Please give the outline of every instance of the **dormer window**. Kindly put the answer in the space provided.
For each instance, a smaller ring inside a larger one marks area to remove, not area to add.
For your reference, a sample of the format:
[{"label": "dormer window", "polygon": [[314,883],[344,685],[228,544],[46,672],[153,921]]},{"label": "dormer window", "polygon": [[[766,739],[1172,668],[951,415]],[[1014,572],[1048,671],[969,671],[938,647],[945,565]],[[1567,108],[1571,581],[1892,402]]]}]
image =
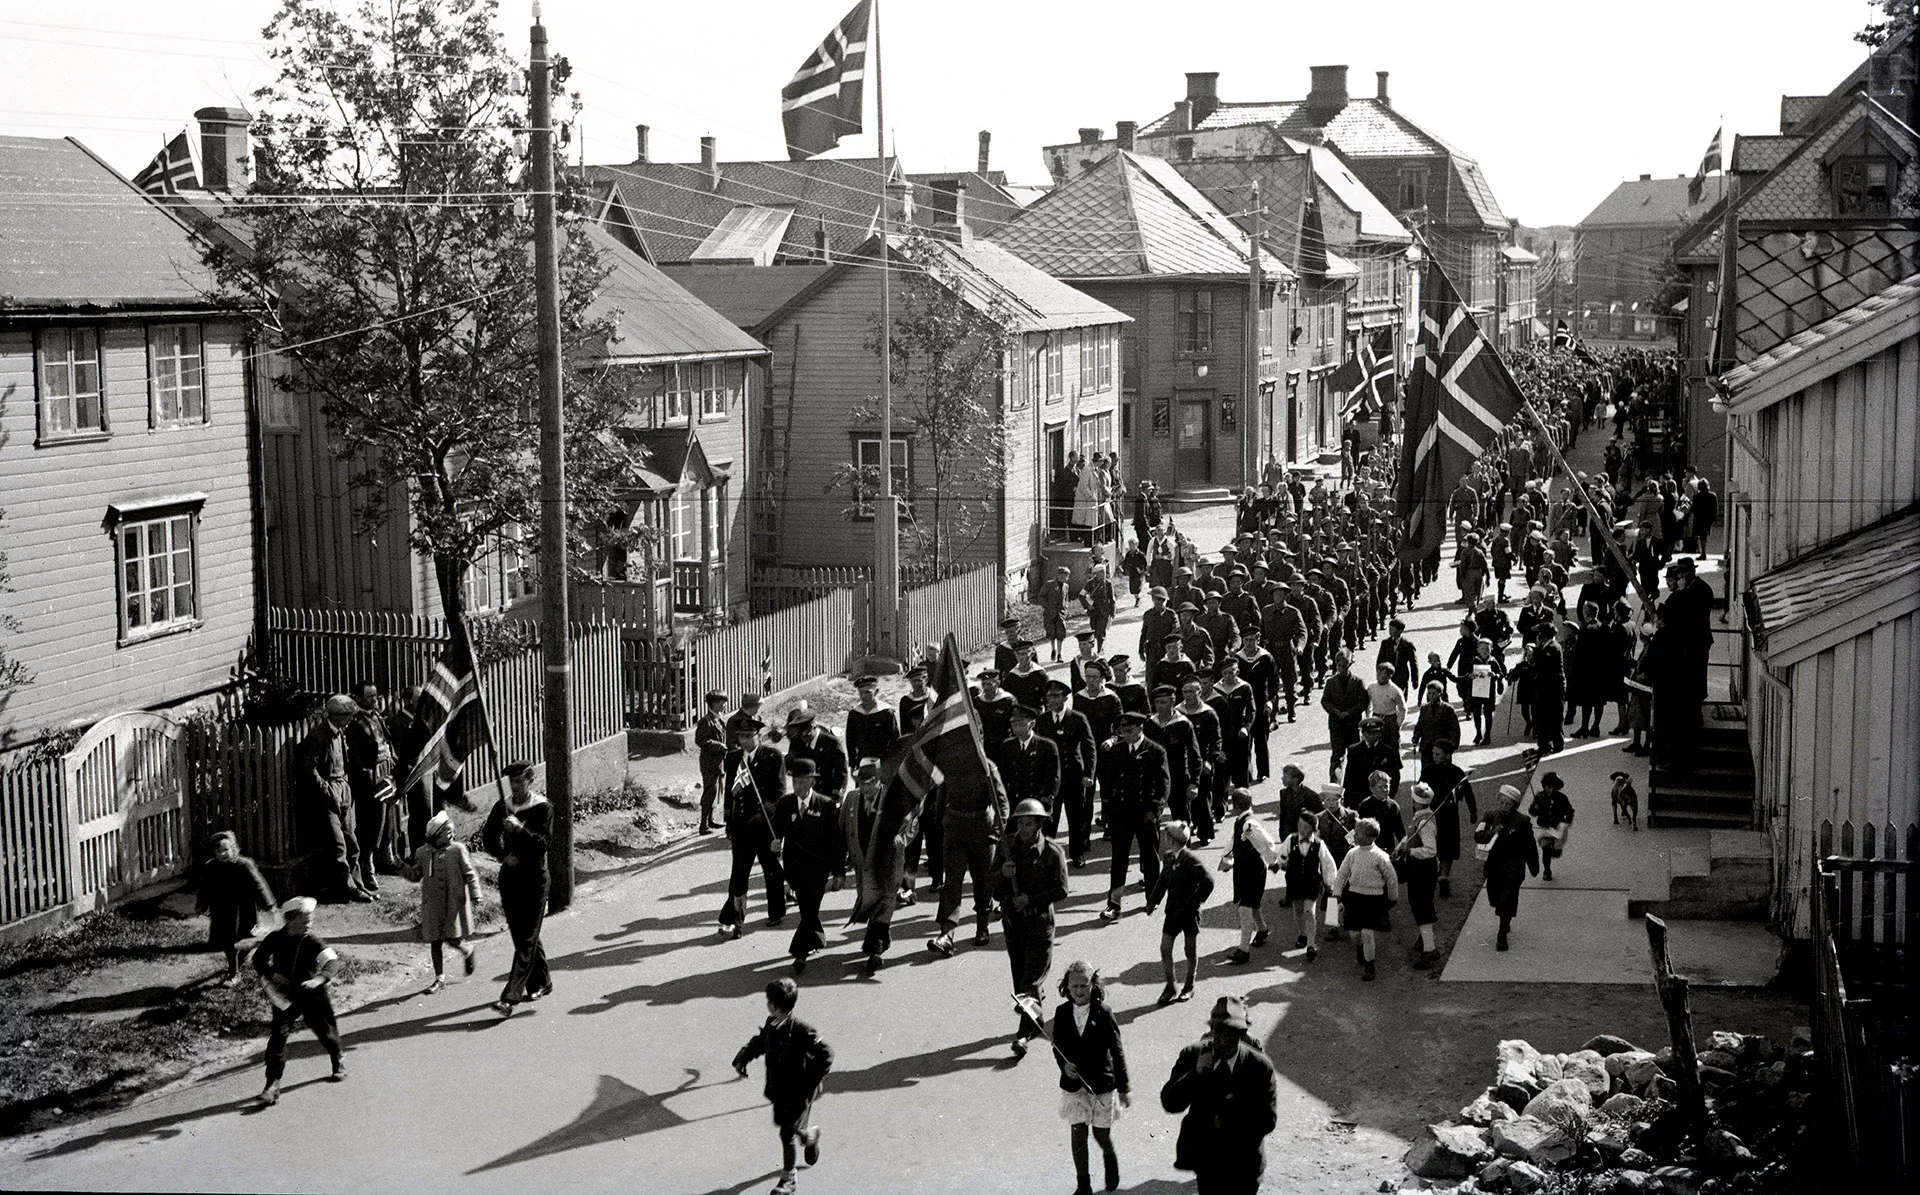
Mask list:
[{"label": "dormer window", "polygon": [[1832,167],[1832,194],[1835,213],[1840,217],[1890,214],[1893,183],[1895,176],[1894,163],[1891,159],[1879,157],[1848,157],[1836,161]]},{"label": "dormer window", "polygon": [[1399,173],[1400,211],[1412,211],[1427,207],[1428,169],[1423,166],[1403,168]]}]

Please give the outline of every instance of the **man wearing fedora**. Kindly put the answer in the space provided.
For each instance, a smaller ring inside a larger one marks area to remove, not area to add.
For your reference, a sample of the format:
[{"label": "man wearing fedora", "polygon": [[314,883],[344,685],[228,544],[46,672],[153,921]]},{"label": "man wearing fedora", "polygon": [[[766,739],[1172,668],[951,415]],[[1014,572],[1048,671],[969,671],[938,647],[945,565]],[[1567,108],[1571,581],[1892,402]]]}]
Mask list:
[{"label": "man wearing fedora", "polygon": [[1182,1049],[1160,1094],[1166,1112],[1184,1115],[1176,1143],[1175,1168],[1194,1172],[1201,1195],[1253,1195],[1264,1167],[1263,1140],[1277,1125],[1277,1085],[1273,1063],[1250,1038],[1246,1003],[1237,996],[1222,996],[1213,1007],[1206,1037]]},{"label": "man wearing fedora", "polygon": [[785,727],[788,740],[787,761],[790,767],[796,760],[810,760],[816,768],[815,790],[839,798],[846,790],[850,772],[846,750],[838,737],[825,727],[817,725],[810,703],[803,700],[788,712]]}]

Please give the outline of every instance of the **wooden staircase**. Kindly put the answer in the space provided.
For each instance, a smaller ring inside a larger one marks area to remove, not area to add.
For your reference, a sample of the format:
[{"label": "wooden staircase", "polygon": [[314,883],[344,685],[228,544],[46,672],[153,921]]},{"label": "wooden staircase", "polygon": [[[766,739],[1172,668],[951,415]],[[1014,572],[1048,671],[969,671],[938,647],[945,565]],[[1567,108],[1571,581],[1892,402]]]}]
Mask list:
[{"label": "wooden staircase", "polygon": [[1648,788],[1647,826],[1702,826],[1746,830],[1754,825],[1754,778],[1744,703],[1719,701],[1706,703],[1696,742],[1688,754],[1688,766],[1677,769],[1663,762],[1657,740]]}]

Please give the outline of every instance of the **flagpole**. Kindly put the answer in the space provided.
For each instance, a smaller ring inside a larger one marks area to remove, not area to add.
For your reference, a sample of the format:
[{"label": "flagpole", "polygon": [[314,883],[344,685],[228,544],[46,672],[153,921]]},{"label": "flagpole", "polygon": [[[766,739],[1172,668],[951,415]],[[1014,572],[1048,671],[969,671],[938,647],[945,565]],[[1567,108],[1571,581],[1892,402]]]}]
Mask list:
[{"label": "flagpole", "polygon": [[874,574],[870,594],[872,605],[869,651],[892,660],[902,655],[896,648],[898,604],[898,509],[892,474],[890,253],[888,212],[890,175],[887,155],[880,31],[880,1],[873,0],[871,14],[871,57],[875,86],[876,136],[879,165],[879,206],[878,217],[880,268],[878,274],[880,293],[880,494],[875,507],[874,532]]}]

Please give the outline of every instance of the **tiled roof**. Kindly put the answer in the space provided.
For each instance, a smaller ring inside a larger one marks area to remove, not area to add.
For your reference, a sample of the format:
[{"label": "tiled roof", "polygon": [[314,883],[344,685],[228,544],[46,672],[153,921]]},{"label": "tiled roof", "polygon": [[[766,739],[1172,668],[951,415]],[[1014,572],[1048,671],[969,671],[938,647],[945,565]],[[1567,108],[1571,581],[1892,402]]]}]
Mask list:
[{"label": "tiled roof", "polygon": [[1845,140],[1861,120],[1880,129],[1890,142],[1913,144],[1916,134],[1878,102],[1861,96],[1852,104],[1834,111],[1830,120],[1808,130],[1808,135],[1797,143],[1773,171],[1743,194],[1739,212],[1743,220],[1775,220],[1830,216],[1830,184],[1821,160],[1831,148]]},{"label": "tiled roof", "polygon": [[[1345,107],[1324,126],[1325,139],[1350,156],[1425,156],[1456,152],[1449,144],[1425,130],[1388,104],[1371,97],[1351,97]],[[1276,125],[1283,135],[1299,137],[1318,127],[1308,115],[1304,101],[1222,103],[1197,126],[1204,131],[1250,124]],[[1142,135],[1171,132],[1173,116],[1171,112],[1141,128]]]},{"label": "tiled roof", "polygon": [[[1116,150],[1088,171],[1060,186],[1004,226],[993,239],[1050,274],[1065,278],[1238,275],[1247,270],[1248,237],[1224,212],[1170,164],[1161,159]],[[1264,252],[1263,266],[1273,278],[1292,275],[1280,259]]]},{"label": "tiled roof", "polygon": [[1758,609],[1763,637],[1774,640],[1803,620],[1870,592],[1896,596],[1920,586],[1920,507],[1913,507],[1830,544],[1755,579],[1750,587]]},{"label": "tiled roof", "polygon": [[1835,344],[1844,337],[1872,335],[1882,325],[1914,318],[1920,311],[1920,274],[1915,274],[1826,320],[1791,337],[1750,361],[1727,371],[1721,378],[1737,405],[1749,390],[1812,350]]},{"label": "tiled roof", "polygon": [[1782,131],[1790,130],[1813,113],[1828,96],[1822,95],[1782,96],[1781,100],[1779,121]]},{"label": "tiled roof", "polygon": [[1307,146],[1307,153],[1317,179],[1360,218],[1359,235],[1364,239],[1412,242],[1412,234],[1365,185],[1360,182],[1337,154],[1323,146]]},{"label": "tiled roof", "polygon": [[132,305],[204,306],[218,286],[192,235],[153,201],[72,139],[49,139],[0,136],[0,191],[11,196],[4,228],[0,228],[0,305],[22,308],[108,308]]},{"label": "tiled roof", "polygon": [[666,266],[663,273],[741,328],[752,328],[831,268],[825,264],[791,264],[760,267],[744,265],[699,263]]},{"label": "tiled roof", "polygon": [[588,311],[596,318],[618,312],[615,332],[605,350],[606,356],[627,360],[671,359],[686,356],[765,353],[765,349],[739,327],[624,246],[600,226],[588,224],[585,229],[609,272]]},{"label": "tiled roof", "polygon": [[781,260],[808,260],[812,257],[816,232],[824,227],[834,254],[845,253],[865,242],[874,232],[882,163],[877,159],[815,159],[799,162],[721,162],[717,190],[700,164],[651,162],[583,167],[583,176],[590,182],[615,181],[657,261],[667,263],[690,261],[696,249],[738,205],[793,208],[794,214],[777,254]]},{"label": "tiled roof", "polygon": [[1577,225],[1584,230],[1607,227],[1634,226],[1674,227],[1690,221],[1717,201],[1724,188],[1724,177],[1715,175],[1703,179],[1702,198],[1698,204],[1689,203],[1690,178],[1630,179],[1621,183]]},{"label": "tiled roof", "polygon": [[1736,173],[1765,173],[1779,164],[1799,143],[1800,135],[1743,135],[1735,135],[1730,167]]}]

